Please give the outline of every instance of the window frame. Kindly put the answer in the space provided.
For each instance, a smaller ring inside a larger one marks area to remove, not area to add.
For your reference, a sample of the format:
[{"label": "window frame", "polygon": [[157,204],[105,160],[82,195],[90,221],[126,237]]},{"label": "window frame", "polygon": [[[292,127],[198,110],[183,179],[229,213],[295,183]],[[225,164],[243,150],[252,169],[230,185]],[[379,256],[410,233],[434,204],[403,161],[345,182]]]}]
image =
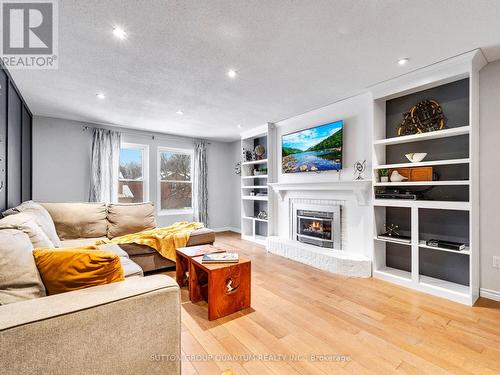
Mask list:
[{"label": "window frame", "polygon": [[[194,215],[194,182],[193,178],[194,174],[194,149],[183,148],[163,147],[157,147],[157,173],[156,177],[158,181],[157,188],[157,208],[158,215],[162,216],[167,215]],[[169,182],[191,183],[192,189],[192,195],[191,199],[192,207],[184,209],[161,209],[161,185],[162,181]],[[191,161],[190,166],[191,172],[190,177],[191,175],[190,182],[186,181],[164,180],[161,179],[161,154],[165,152],[170,152],[180,154],[189,155]]]},{"label": "window frame", "polygon": [[142,180],[126,179],[122,179],[118,176],[118,185],[122,181],[126,182],[137,181],[143,181],[143,202],[149,202],[149,145],[143,144],[131,143],[125,142],[120,143],[120,153],[122,149],[127,149],[140,150],[142,154]]}]

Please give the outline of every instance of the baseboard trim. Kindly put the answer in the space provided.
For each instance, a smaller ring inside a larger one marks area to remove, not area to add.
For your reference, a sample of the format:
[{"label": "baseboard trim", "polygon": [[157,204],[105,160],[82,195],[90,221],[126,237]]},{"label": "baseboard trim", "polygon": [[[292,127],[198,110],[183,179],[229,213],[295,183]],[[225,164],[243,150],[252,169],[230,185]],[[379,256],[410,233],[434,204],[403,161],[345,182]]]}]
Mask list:
[{"label": "baseboard trim", "polygon": [[221,227],[219,228],[209,228],[211,229],[215,232],[222,232],[231,231],[237,233],[241,233],[241,230],[239,228],[233,227]]},{"label": "baseboard trim", "polygon": [[500,293],[499,291],[489,290],[491,289],[480,288],[480,296],[486,298],[500,302]]}]

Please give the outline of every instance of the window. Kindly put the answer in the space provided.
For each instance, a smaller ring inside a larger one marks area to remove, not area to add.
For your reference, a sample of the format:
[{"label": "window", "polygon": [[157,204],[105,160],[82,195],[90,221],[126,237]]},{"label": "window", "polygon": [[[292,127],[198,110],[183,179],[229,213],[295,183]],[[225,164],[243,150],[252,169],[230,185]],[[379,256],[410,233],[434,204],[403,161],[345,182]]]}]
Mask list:
[{"label": "window", "polygon": [[192,213],[192,192],[193,188],[192,177],[193,161],[194,157],[193,150],[163,148],[159,148],[159,192],[160,210],[167,214],[177,214]]},{"label": "window", "polygon": [[148,146],[144,145],[128,144],[124,143],[121,147],[120,152],[118,202],[123,203],[140,203],[148,200],[148,186],[147,182],[148,168],[148,156],[149,150]]}]

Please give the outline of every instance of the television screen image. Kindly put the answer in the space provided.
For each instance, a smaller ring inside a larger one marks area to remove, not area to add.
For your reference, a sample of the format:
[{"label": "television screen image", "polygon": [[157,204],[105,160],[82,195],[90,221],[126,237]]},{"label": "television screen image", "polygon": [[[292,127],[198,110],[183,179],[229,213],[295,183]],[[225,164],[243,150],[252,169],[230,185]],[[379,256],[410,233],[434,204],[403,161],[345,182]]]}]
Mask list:
[{"label": "television screen image", "polygon": [[343,124],[343,121],[336,121],[308,129],[303,130],[282,136],[282,173],[315,172],[342,169]]}]

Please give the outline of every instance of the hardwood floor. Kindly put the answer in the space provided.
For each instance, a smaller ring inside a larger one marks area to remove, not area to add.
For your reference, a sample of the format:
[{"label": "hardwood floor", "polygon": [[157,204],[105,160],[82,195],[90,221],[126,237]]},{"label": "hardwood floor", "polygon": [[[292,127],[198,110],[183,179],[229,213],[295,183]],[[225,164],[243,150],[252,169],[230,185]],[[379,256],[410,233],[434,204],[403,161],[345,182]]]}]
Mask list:
[{"label": "hardwood floor", "polygon": [[[219,374],[230,368],[234,374],[387,374],[391,373],[428,374],[500,374],[500,303],[481,298],[473,308],[400,287],[380,280],[349,278],[325,272],[267,253],[263,247],[241,240],[238,234],[227,232],[216,235],[216,245],[248,256],[252,261],[252,308],[212,322],[208,322],[206,303],[190,304],[186,288],[182,292],[182,354],[189,357],[183,361],[182,374]],[[345,355],[348,360],[324,361],[309,356]],[[249,355],[276,356],[262,361]],[[285,360],[275,360],[279,354]],[[205,360],[211,354],[214,360]]]}]

